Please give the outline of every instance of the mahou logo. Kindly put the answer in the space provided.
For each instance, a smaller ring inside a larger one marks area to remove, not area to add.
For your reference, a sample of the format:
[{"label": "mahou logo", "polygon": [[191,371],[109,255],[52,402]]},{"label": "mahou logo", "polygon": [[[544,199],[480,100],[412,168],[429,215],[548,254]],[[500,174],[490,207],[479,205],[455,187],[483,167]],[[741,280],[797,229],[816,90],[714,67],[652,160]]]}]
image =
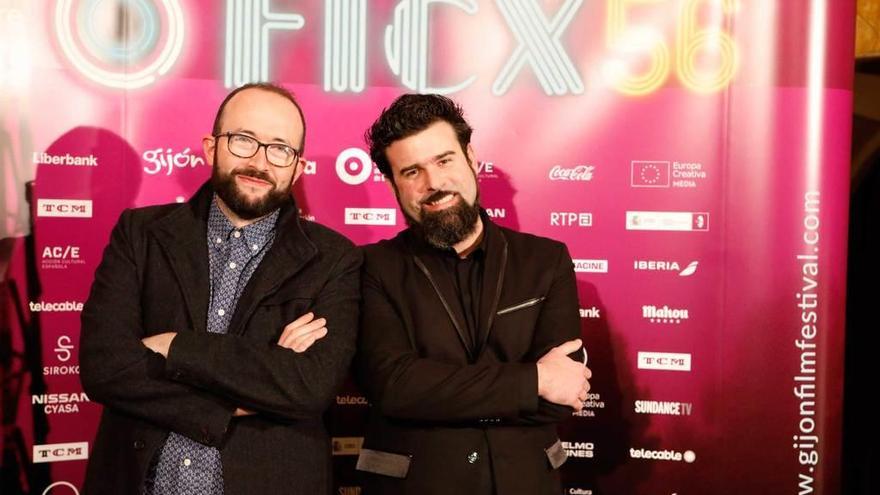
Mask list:
[{"label": "mahou logo", "polygon": [[570,168],[564,168],[558,165],[552,168],[549,173],[549,179],[552,181],[588,181],[592,180],[595,167],[587,165],[580,165]]}]

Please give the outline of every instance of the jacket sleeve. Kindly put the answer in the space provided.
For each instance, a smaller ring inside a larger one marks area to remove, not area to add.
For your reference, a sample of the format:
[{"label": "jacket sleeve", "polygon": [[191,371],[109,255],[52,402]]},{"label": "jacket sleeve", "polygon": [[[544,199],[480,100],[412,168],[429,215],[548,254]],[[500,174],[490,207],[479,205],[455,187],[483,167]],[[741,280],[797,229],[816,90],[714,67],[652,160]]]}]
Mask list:
[{"label": "jacket sleeve", "polygon": [[111,409],[149,422],[209,445],[216,445],[226,431],[235,406],[216,396],[164,378],[165,360],[158,354],[151,352],[141,341],[144,335],[141,313],[141,285],[132,237],[133,212],[126,210],[111,233],[110,242],[96,271],[92,287],[81,317],[80,363],[83,388],[91,399]]},{"label": "jacket sleeve", "polygon": [[243,408],[284,419],[318,418],[329,406],[346,375],[354,350],[358,324],[359,274],[362,258],[361,252],[352,245],[337,259],[328,276],[328,280],[319,293],[311,310],[317,316],[327,318],[327,335],[313,344],[306,352],[298,353],[269,342],[262,342],[237,335],[188,332],[178,333],[171,345],[166,364],[166,375],[173,380],[218,394]]},{"label": "jacket sleeve", "polygon": [[[581,328],[576,280],[573,263],[566,247],[562,245],[555,265],[553,281],[539,315],[530,352],[526,360],[535,362],[552,348],[566,342],[580,337]],[[572,408],[566,405],[554,404],[539,397],[537,410],[524,412],[508,424],[537,424],[556,423],[571,417],[573,412]],[[570,356],[577,360],[581,360],[583,356],[575,355]]]},{"label": "jacket sleeve", "polygon": [[521,362],[462,365],[421,357],[414,343],[410,341],[403,322],[382,284],[380,275],[371,273],[369,267],[364,271],[362,287],[363,302],[357,373],[359,383],[384,415],[400,419],[445,422],[475,421],[500,418],[505,422],[534,423],[555,422],[572,413],[570,408],[556,406],[538,399],[536,360],[552,347],[577,336],[579,329],[576,291],[570,257],[561,248],[555,274],[541,314],[529,355]]}]

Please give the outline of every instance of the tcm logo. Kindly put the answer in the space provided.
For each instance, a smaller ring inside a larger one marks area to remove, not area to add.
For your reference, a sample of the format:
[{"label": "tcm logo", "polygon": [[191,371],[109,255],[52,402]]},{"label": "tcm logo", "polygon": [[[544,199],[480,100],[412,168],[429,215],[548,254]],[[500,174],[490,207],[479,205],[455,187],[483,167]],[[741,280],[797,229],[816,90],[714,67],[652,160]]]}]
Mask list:
[{"label": "tcm logo", "polygon": [[502,219],[506,218],[506,208],[485,208],[486,213],[490,218],[497,219]]},{"label": "tcm logo", "polygon": [[33,462],[38,463],[55,462],[88,459],[88,442],[76,442],[74,443],[64,443],[37,445],[33,445]]},{"label": "tcm logo", "polygon": [[652,450],[640,448],[630,448],[630,457],[633,459],[638,459],[659,460],[692,463],[696,461],[696,455],[693,451],[689,450],[681,452],[670,450]]},{"label": "tcm logo", "polygon": [[658,188],[666,188],[670,187],[670,162],[666,161],[631,161],[631,187]]},{"label": "tcm logo", "polygon": [[586,458],[593,459],[595,447],[593,442],[567,442],[563,441],[562,445],[566,453],[567,457]]},{"label": "tcm logo", "polygon": [[687,265],[682,269],[678,263],[674,261],[648,260],[634,260],[633,265],[633,269],[636,271],[650,271],[673,272],[677,272],[679,276],[686,277],[693,275],[696,271],[698,267],[698,261],[693,261]]},{"label": "tcm logo", "polygon": [[175,152],[170,148],[157,148],[143,152],[142,157],[147,164],[143,168],[144,172],[150,175],[156,175],[161,173],[169,177],[175,169],[190,169],[200,167],[207,166],[205,159],[192,153],[188,147],[179,152]]},{"label": "tcm logo", "polygon": [[652,211],[626,211],[626,230],[633,230],[656,231],[709,231],[709,214],[706,212],[674,212]]},{"label": "tcm logo", "polygon": [[608,260],[580,259],[573,259],[575,272],[582,273],[608,273]]},{"label": "tcm logo", "polygon": [[373,163],[368,153],[359,148],[354,147],[343,150],[337,157],[335,164],[335,168],[338,178],[348,185],[358,185],[362,184],[371,178],[375,182],[380,182],[385,180],[383,175]]},{"label": "tcm logo", "polygon": [[567,227],[571,226],[582,227],[591,227],[593,222],[592,213],[580,212],[550,212],[550,225]]},{"label": "tcm logo", "polygon": [[601,313],[600,308],[593,306],[589,308],[579,308],[580,317],[582,318],[597,319],[601,318]]},{"label": "tcm logo", "polygon": [[663,401],[641,400],[634,401],[634,412],[638,414],[660,415],[683,416],[689,416],[692,414],[693,404],[683,402]]},{"label": "tcm logo", "polygon": [[345,208],[345,224],[350,225],[396,225],[396,209],[386,208]]},{"label": "tcm logo", "polygon": [[678,324],[683,320],[689,319],[689,311],[686,309],[671,308],[665,305],[661,307],[659,307],[652,305],[642,305],[642,317],[651,323]]},{"label": "tcm logo", "polygon": [[638,352],[638,369],[669,371],[682,371],[691,372],[691,354],[681,353]]},{"label": "tcm logo", "polygon": [[37,217],[61,217],[88,218],[92,218],[92,200],[50,199],[39,199],[37,203]]},{"label": "tcm logo", "polygon": [[38,394],[32,395],[32,406],[43,406],[43,409],[46,414],[67,413],[79,412],[79,403],[91,402],[84,392],[76,393]]},{"label": "tcm logo", "polygon": [[478,180],[489,179],[498,179],[499,175],[494,169],[494,163],[487,161],[478,161],[477,168],[477,174]]},{"label": "tcm logo", "polygon": [[33,163],[36,164],[72,166],[94,167],[98,167],[98,161],[94,155],[82,156],[77,156],[69,154],[61,155],[52,155],[45,152],[33,152]]},{"label": "tcm logo", "polygon": [[569,168],[564,168],[558,165],[552,168],[549,173],[549,179],[552,181],[590,181],[592,180],[595,167],[588,165],[580,165]]}]

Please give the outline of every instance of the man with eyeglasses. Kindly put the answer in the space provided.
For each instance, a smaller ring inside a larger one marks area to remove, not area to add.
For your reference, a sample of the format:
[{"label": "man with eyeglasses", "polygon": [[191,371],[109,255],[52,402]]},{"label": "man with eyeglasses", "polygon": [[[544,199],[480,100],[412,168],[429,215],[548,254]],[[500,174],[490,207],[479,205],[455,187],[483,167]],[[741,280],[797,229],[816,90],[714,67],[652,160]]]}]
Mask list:
[{"label": "man with eyeglasses", "polygon": [[360,254],[345,237],[317,224],[299,219],[291,188],[302,173],[305,123],[299,104],[288,91],[274,84],[246,84],[227,95],[217,112],[212,133],[203,139],[203,148],[213,174],[188,203],[125,210],[114,229],[83,311],[80,358],[83,387],[91,399],[105,406],[89,462],[84,489],[90,494],[318,494],[331,492],[330,442],[321,418],[342,381],[353,353],[358,315]]}]

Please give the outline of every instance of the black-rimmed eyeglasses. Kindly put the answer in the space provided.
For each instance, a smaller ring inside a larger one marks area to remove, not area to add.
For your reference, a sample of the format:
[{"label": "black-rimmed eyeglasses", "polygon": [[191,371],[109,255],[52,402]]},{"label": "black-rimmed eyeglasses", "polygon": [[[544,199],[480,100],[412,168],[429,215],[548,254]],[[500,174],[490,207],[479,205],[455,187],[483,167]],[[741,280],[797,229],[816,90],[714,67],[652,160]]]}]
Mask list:
[{"label": "black-rimmed eyeglasses", "polygon": [[240,158],[250,158],[256,155],[260,148],[264,147],[268,162],[274,166],[282,168],[288,167],[294,164],[299,158],[299,151],[292,147],[285,144],[275,143],[263,143],[252,137],[244,134],[232,133],[222,133],[224,134],[213,135],[214,138],[227,137],[227,145],[230,152],[234,155]]}]

